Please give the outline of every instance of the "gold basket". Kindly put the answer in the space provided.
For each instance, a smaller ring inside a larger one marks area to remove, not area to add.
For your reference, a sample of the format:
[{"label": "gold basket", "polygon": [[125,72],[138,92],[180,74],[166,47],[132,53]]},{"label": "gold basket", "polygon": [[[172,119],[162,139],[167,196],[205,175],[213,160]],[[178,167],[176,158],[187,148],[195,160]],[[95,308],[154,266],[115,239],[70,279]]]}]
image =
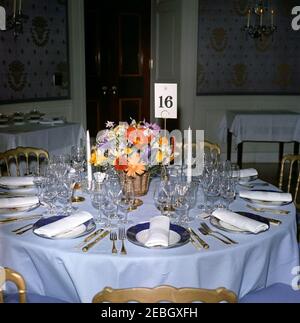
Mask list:
[{"label": "gold basket", "polygon": [[149,172],[145,172],[143,175],[139,175],[135,177],[127,177],[126,173],[120,172],[122,173],[119,173],[121,184],[125,189],[126,191],[126,185],[127,187],[130,180],[133,184],[134,189],[135,197],[139,197],[147,195],[149,188],[150,179],[150,175]]}]

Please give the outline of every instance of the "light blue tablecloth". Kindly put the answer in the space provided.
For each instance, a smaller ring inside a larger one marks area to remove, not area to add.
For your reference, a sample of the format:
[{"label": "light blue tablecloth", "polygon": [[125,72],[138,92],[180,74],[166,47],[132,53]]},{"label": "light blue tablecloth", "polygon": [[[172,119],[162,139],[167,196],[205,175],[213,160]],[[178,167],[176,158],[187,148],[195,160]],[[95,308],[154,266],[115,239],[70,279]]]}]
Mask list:
[{"label": "light blue tablecloth", "polygon": [[[29,232],[22,236],[16,236],[10,232],[14,229],[20,227],[24,222],[0,226],[0,265],[10,267],[20,272],[26,280],[29,292],[51,296],[72,302],[91,302],[94,295],[105,287],[121,288],[140,287],[154,287],[160,285],[171,285],[177,287],[213,288],[224,287],[232,290],[241,297],[251,291],[265,287],[277,282],[291,284],[294,277],[291,272],[294,267],[299,265],[299,256],[296,232],[295,207],[290,205],[284,208],[292,212],[289,216],[263,215],[283,220],[282,226],[271,226],[270,231],[257,235],[229,234],[233,239],[240,241],[238,245],[225,245],[211,237],[202,237],[210,244],[210,249],[197,251],[191,243],[180,248],[168,250],[149,250],[134,245],[127,241],[128,256],[111,255],[111,242],[107,238],[91,250],[87,255],[73,248],[83,240],[54,241],[40,238]],[[137,223],[146,221],[150,218],[159,214],[152,202],[152,186],[149,195],[143,198],[144,204],[138,211],[132,213],[130,217]],[[232,206],[233,210],[246,211],[245,202],[238,199]],[[96,214],[88,199],[80,208]],[[192,225],[196,229],[199,224],[199,219]],[[194,215],[199,211],[193,210]]]}]

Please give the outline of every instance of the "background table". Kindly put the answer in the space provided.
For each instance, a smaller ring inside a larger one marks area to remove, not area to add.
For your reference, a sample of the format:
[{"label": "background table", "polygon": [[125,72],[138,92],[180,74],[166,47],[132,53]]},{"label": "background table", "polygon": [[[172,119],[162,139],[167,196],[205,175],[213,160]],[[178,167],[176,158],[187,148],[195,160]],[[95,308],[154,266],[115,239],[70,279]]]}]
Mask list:
[{"label": "background table", "polygon": [[43,148],[47,150],[52,155],[57,155],[70,154],[72,146],[80,145],[80,139],[85,140],[85,133],[83,128],[80,124],[74,123],[70,123],[54,125],[31,124],[27,123],[19,126],[14,125],[4,128],[0,128],[0,153],[19,146]]},{"label": "background table", "polygon": [[[198,251],[190,243],[180,248],[167,250],[149,250],[134,245],[127,241],[128,256],[111,255],[112,244],[108,237],[85,254],[75,248],[83,239],[60,241],[49,240],[38,237],[30,232],[22,236],[13,235],[10,231],[21,226],[24,222],[0,226],[0,264],[17,270],[25,277],[29,291],[43,295],[54,296],[70,302],[91,302],[94,295],[106,286],[116,288],[147,287],[154,287],[160,285],[171,285],[177,287],[189,287],[214,289],[222,286],[231,289],[241,297],[253,290],[259,289],[277,282],[290,284],[293,278],[291,273],[293,268],[299,265],[299,253],[296,238],[296,230],[295,209],[292,204],[284,208],[292,212],[289,216],[272,216],[283,221],[281,226],[271,226],[269,231],[258,235],[234,234],[228,236],[238,241],[238,245],[225,245],[211,237],[202,237],[210,244],[210,249]],[[152,195],[154,187],[152,183],[148,196],[144,197],[144,205],[137,211],[130,214],[130,218],[136,223],[148,221],[152,216],[160,215],[153,204]],[[242,200],[238,200],[233,204],[233,209],[246,211],[245,204]],[[79,209],[96,213],[88,200]],[[197,230],[200,220],[193,222],[193,227]],[[120,251],[120,242],[117,243]],[[199,212],[194,210],[194,215]]]},{"label": "background table", "polygon": [[221,123],[219,129],[219,136],[223,141],[227,136],[227,156],[228,160],[231,160],[232,141],[233,137],[238,148],[238,164],[242,167],[243,144],[246,142],[279,142],[279,161],[281,162],[284,152],[284,143],[289,143],[294,142],[294,153],[299,154],[300,130],[300,115],[296,113],[287,111],[228,111]]}]

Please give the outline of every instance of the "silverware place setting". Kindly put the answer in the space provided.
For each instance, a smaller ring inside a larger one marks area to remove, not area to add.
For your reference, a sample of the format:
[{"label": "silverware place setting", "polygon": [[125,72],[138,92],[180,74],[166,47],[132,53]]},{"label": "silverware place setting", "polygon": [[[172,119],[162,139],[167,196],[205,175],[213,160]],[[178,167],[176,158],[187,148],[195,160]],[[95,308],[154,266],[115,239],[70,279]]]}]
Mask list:
[{"label": "silverware place setting", "polygon": [[110,234],[110,231],[103,231],[105,232],[101,232],[93,242],[91,242],[84,247],[82,249],[83,252],[86,253],[97,244],[105,238]]},{"label": "silverware place setting", "polygon": [[96,231],[84,239],[83,242],[76,246],[75,249],[79,249],[83,248],[86,244],[95,238],[100,234],[104,232],[104,230],[102,229],[100,229]]},{"label": "silverware place setting", "polygon": [[269,213],[271,213],[279,215],[289,215],[290,213],[290,211],[283,210],[277,209],[268,208],[262,207],[255,207],[248,204],[247,203],[246,207],[256,212]]},{"label": "silverware place setting", "polygon": [[127,255],[127,251],[125,245],[126,236],[126,232],[124,227],[120,228],[119,227],[118,237],[119,239],[122,243],[121,251],[121,255]]},{"label": "silverware place setting", "polygon": [[13,231],[11,231],[17,235],[22,235],[26,233],[27,232],[28,232],[33,229],[34,225],[34,223],[30,224],[27,224],[29,225],[20,228]]},{"label": "silverware place setting", "polygon": [[192,240],[196,241],[195,240],[200,244],[202,248],[207,249],[209,249],[210,248],[208,244],[197,235],[195,231],[191,228],[188,228],[188,232],[189,232],[191,236],[191,240]]},{"label": "silverware place setting", "polygon": [[115,232],[111,232],[110,235],[110,239],[112,242],[112,254],[118,254],[118,251],[116,247],[116,241],[118,240],[117,235],[117,233]]},{"label": "silverware place setting", "polygon": [[37,215],[33,215],[24,217],[11,217],[3,219],[0,220],[0,224],[8,224],[16,222],[25,221],[33,220],[34,219],[38,219],[42,217],[42,215],[40,214],[35,214]]},{"label": "silverware place setting", "polygon": [[[202,222],[200,227],[199,230],[203,235],[209,235],[219,240],[225,244],[237,244],[239,243],[232,239],[218,231],[211,229],[206,223]],[[223,238],[220,238],[217,234],[221,236]],[[225,239],[227,240],[224,240]]]}]

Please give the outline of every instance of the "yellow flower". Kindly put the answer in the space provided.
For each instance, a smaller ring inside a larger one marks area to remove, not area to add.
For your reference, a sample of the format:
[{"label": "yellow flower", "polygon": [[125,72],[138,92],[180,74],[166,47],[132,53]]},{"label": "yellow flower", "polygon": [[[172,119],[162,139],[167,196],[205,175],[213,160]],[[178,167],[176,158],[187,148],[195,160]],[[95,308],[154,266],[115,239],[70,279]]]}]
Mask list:
[{"label": "yellow flower", "polygon": [[164,158],[163,152],[162,151],[158,151],[156,157],[157,164],[158,163],[162,163]]},{"label": "yellow flower", "polygon": [[130,148],[126,147],[124,152],[126,155],[130,155],[131,154],[133,150]]},{"label": "yellow flower", "polygon": [[136,177],[138,175],[143,175],[146,170],[145,165],[140,159],[140,158],[139,154],[134,154],[132,157],[128,158],[128,166],[126,170],[128,176],[132,177]]},{"label": "yellow flower", "polygon": [[107,160],[107,159],[101,151],[98,150],[94,151],[96,150],[92,151],[90,163],[95,166],[100,166],[104,164]]},{"label": "yellow flower", "polygon": [[168,146],[169,145],[169,141],[167,137],[161,137],[159,140],[159,145],[162,146]]}]

